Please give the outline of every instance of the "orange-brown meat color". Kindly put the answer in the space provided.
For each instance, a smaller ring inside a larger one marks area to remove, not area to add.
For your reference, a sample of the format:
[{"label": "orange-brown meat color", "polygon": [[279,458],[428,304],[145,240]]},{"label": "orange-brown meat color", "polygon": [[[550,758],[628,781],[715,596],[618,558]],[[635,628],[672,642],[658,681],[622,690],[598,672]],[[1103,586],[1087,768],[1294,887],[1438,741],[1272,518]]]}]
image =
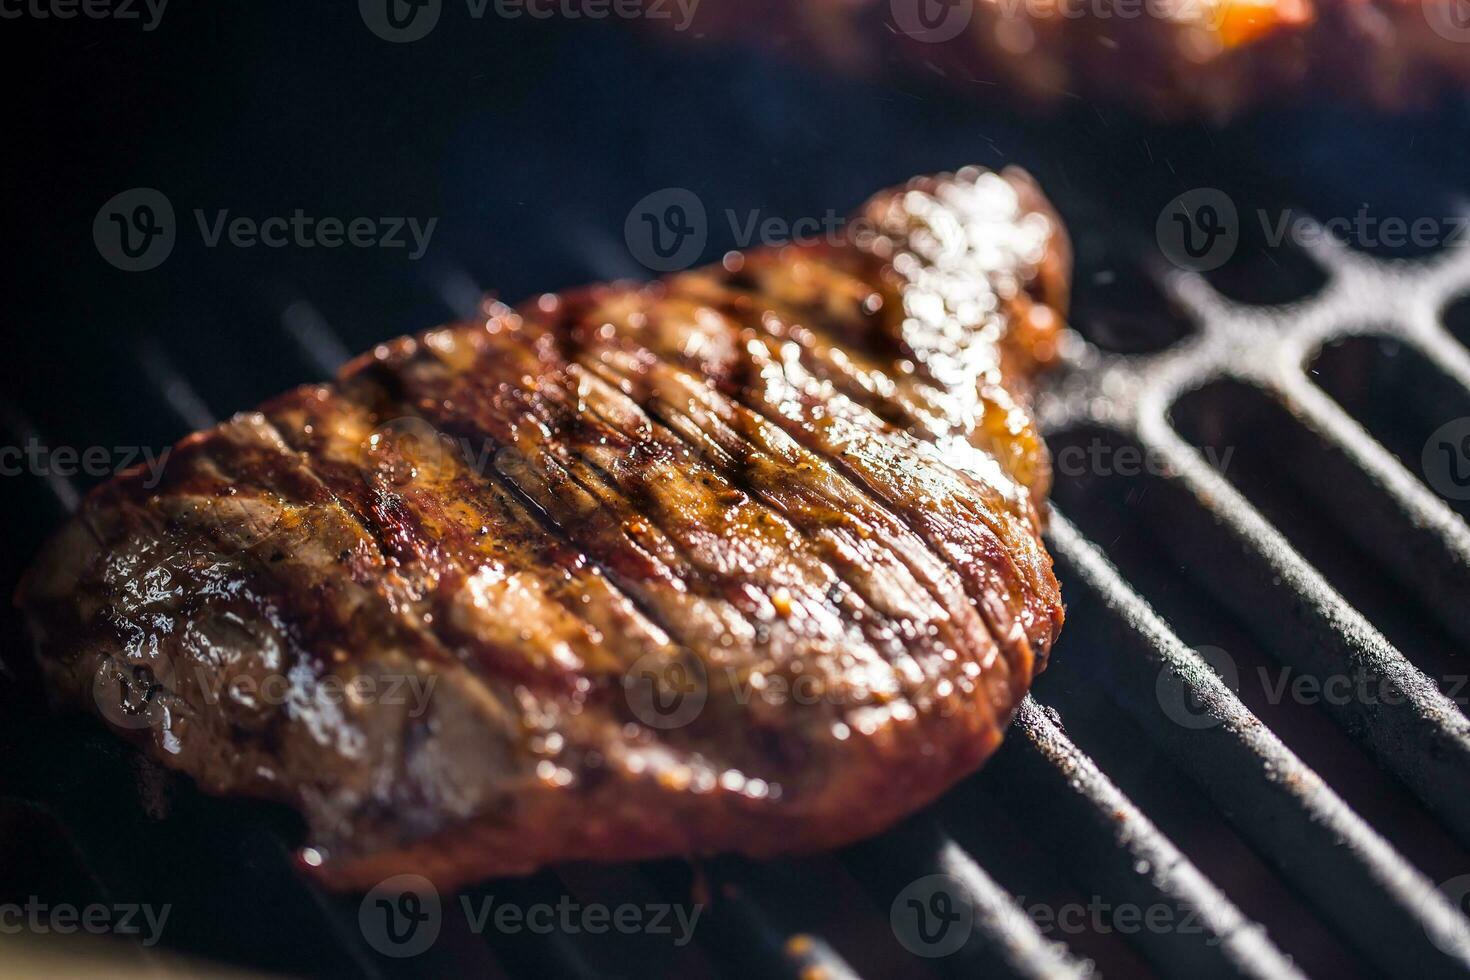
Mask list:
[{"label": "orange-brown meat color", "polygon": [[1470,9],[1463,0],[730,0],[704,3],[677,37],[739,38],[781,46],[858,73],[886,63],[893,50],[981,96],[999,91],[1043,106],[1073,99],[1114,100],[1166,119],[1227,118],[1248,110],[1331,98],[1389,111],[1426,105],[1445,92],[1470,86]]}]

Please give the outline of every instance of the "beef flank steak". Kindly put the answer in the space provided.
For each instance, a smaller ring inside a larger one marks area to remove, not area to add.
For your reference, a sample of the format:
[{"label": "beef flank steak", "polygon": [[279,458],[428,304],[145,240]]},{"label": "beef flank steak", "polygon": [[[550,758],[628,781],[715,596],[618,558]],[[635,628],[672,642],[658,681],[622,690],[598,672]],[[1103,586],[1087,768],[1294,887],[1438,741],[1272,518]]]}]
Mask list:
[{"label": "beef flank steak", "polygon": [[990,755],[1056,638],[1064,613],[1041,533],[1050,468],[1027,408],[1029,376],[1052,359],[1066,301],[1069,253],[1059,220],[1026,174],[970,169],[885,191],[861,210],[849,240],[756,250],[650,284],[595,285],[512,308],[489,302],[478,319],[386,343],[349,364],[334,383],[302,386],[177,445],[160,480],[134,469],[95,489],[29,572],[18,593],[56,699],[94,712],[211,792],[281,799],[304,815],[316,873],[333,886],[360,889],[399,871],[421,872],[442,888],[573,859],[627,859],[733,851],[762,855],[825,848],[871,835],[934,798]]}]

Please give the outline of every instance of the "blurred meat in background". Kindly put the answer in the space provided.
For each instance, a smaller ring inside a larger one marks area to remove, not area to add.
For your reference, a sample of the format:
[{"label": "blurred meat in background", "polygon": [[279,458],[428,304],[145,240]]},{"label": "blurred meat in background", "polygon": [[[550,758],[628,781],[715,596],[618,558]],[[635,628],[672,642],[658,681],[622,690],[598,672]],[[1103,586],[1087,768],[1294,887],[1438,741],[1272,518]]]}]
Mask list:
[{"label": "blurred meat in background", "polygon": [[1340,100],[1382,112],[1427,107],[1447,90],[1470,83],[1470,3],[1465,0],[751,0],[735,3],[707,0],[693,26],[679,32],[683,37],[746,40],[781,47],[805,59],[812,53],[845,71],[871,73],[902,61],[942,75],[991,102],[1018,97],[1037,107],[1080,99],[1119,103],[1159,118],[1225,120],[1257,106]]}]

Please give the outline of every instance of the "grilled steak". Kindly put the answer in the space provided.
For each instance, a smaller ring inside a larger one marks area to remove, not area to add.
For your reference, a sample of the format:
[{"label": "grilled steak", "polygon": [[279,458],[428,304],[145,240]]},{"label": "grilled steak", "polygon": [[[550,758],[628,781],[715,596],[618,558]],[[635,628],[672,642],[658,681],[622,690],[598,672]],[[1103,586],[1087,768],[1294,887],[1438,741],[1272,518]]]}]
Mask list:
[{"label": "grilled steak", "polygon": [[302,387],[177,444],[157,485],[133,470],[96,489],[27,575],[18,598],[33,624],[44,674],[62,701],[94,711],[210,791],[282,799],[305,815],[311,863],[330,885],[359,888],[407,870],[446,886],[569,859],[625,859],[734,850],[759,855],[832,846],[874,833],[975,769],[990,754],[1056,638],[1063,608],[1040,534],[1049,464],[1026,409],[1026,377],[1053,357],[1069,261],[1059,221],[1026,175],[965,170],[879,195],[864,208],[851,241],[753,251],[649,285],[601,285],[508,307],[490,302],[479,319],[384,344],[348,365],[334,383]]},{"label": "grilled steak", "polygon": [[1470,86],[1470,23],[1462,0],[754,0],[701,9],[693,34],[789,44],[806,58],[815,49],[832,63],[859,71],[886,63],[890,46],[976,92],[991,92],[996,82],[1040,105],[1080,96],[1110,98],[1164,118],[1226,118],[1262,105],[1277,105],[1325,96],[1389,111],[1426,104],[1447,90]]}]

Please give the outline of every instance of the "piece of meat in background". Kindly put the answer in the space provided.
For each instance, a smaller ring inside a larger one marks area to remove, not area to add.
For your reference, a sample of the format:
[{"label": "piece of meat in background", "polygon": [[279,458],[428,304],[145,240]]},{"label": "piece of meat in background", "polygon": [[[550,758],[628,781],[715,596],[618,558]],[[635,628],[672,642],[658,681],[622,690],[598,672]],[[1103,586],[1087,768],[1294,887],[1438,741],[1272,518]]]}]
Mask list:
[{"label": "piece of meat in background", "polygon": [[1224,120],[1255,108],[1333,100],[1389,112],[1428,106],[1447,91],[1470,85],[1470,4],[1463,0],[760,0],[735,4],[708,0],[689,23],[649,20],[687,39],[737,39],[785,48],[803,59],[813,53],[841,70],[867,74],[901,62],[935,73],[991,102],[1019,99],[1035,107],[1079,99],[1118,103],[1160,118]]}]

